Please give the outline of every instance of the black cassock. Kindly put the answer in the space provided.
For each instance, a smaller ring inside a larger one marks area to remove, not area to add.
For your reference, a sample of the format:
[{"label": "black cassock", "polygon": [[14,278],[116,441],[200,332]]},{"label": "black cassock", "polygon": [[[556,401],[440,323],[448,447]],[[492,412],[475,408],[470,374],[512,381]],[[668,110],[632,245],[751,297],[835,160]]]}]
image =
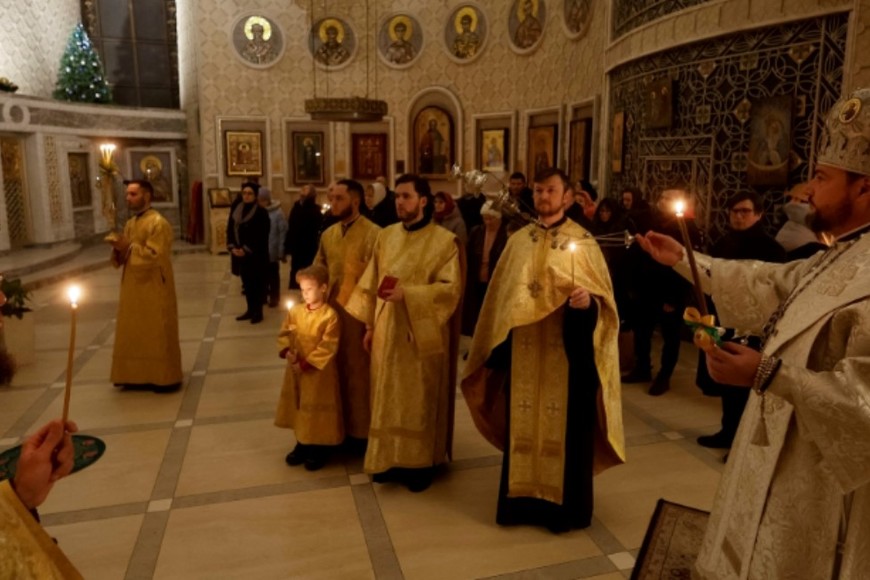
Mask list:
[{"label": "black cassock", "polygon": [[496,520],[499,525],[516,525],[520,524],[544,526],[556,533],[590,526],[593,507],[593,449],[597,410],[598,373],[595,365],[593,335],[597,320],[598,309],[594,299],[587,310],[572,309],[566,305],[564,312],[563,342],[569,365],[563,501],[561,505],[545,500],[529,497],[507,497],[510,460],[510,392],[511,336],[494,350],[487,362],[487,367],[505,372],[506,424],[507,438],[505,442]]}]

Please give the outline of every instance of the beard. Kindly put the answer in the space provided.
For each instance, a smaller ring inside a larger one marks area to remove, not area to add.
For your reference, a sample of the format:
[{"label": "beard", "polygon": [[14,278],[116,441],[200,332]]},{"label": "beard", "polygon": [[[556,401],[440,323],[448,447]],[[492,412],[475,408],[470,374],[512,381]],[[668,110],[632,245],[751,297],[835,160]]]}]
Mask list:
[{"label": "beard", "polygon": [[353,210],[351,206],[349,206],[339,213],[332,212],[333,216],[340,221],[344,221],[345,220],[353,215]]},{"label": "beard", "polygon": [[422,209],[419,205],[412,211],[397,210],[397,214],[401,222],[406,223],[414,222],[421,215]]},{"label": "beard", "polygon": [[816,233],[829,233],[838,225],[847,222],[853,211],[849,203],[844,203],[831,208],[824,213],[820,212],[818,208],[813,207],[806,219],[807,224],[812,231]]},{"label": "beard", "polygon": [[537,213],[539,217],[543,217],[547,218],[552,217],[558,214],[564,210],[561,205],[546,203],[548,204],[536,204],[534,209]]}]

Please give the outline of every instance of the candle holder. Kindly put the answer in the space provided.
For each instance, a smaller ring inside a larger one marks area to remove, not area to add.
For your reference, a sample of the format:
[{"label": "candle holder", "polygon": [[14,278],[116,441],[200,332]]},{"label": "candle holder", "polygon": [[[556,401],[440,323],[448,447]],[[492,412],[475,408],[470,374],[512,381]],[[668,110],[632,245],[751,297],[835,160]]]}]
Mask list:
[{"label": "candle holder", "polygon": [[123,224],[118,223],[118,210],[119,204],[116,193],[116,179],[120,172],[114,160],[116,146],[111,143],[104,143],[99,146],[100,151],[99,174],[96,180],[101,192],[102,213],[109,226],[110,231],[103,239],[108,242],[115,242],[121,236],[116,232],[123,228]]},{"label": "candle holder", "polygon": [[[522,200],[516,199],[511,196],[507,185],[499,178],[491,173],[475,169],[463,171],[459,165],[454,164],[448,177],[452,180],[463,182],[465,191],[484,196],[492,203],[492,208],[501,212],[506,218],[522,220],[526,224],[539,224],[538,220],[532,216],[534,208],[529,208]],[[628,230],[595,236],[587,231],[582,237],[570,236],[557,232],[552,236],[551,249],[568,250],[574,243],[573,253],[580,244],[588,244],[595,243],[602,247],[630,247],[634,242],[634,236]],[[536,243],[541,236],[539,229],[535,228],[529,234]],[[487,190],[490,185],[496,186]]]}]

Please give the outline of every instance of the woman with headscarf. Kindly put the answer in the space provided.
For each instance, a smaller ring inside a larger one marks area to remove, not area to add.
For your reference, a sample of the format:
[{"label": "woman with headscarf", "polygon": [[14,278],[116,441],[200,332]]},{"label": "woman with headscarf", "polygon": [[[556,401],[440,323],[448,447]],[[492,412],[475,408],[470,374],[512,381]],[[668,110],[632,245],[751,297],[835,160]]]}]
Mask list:
[{"label": "woman with headscarf", "polygon": [[439,191],[434,195],[434,222],[447,229],[455,234],[463,246],[467,244],[468,237],[465,224],[453,198],[447,192]]},{"label": "woman with headscarf", "polygon": [[365,199],[365,205],[370,211],[369,219],[382,228],[398,222],[398,217],[395,206],[395,202],[392,197],[387,195],[387,191],[384,185],[378,182],[374,182],[366,188]]},{"label": "woman with headscarf", "polygon": [[506,224],[500,211],[493,208],[492,201],[487,201],[479,210],[484,224],[474,227],[471,231],[467,247],[467,276],[463,303],[462,334],[470,337],[473,333],[492,274],[501,255],[505,248],[508,239]]},{"label": "woman with headscarf", "polygon": [[269,245],[270,219],[267,211],[258,204],[257,196],[260,185],[250,182],[242,183],[242,202],[235,207],[232,216],[233,226],[232,235],[228,240],[228,250],[238,259],[247,305],[246,312],[236,318],[237,321],[250,320],[251,324],[257,324],[263,320],[263,305],[265,298],[265,283],[269,261]]}]

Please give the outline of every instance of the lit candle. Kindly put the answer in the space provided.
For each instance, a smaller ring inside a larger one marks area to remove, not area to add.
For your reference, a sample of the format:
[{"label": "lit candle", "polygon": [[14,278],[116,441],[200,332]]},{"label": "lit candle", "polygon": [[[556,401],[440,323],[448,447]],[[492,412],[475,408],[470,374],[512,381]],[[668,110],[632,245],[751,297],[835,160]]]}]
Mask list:
[{"label": "lit candle", "polygon": [[112,167],[113,163],[113,157],[116,146],[110,143],[106,143],[101,145],[100,144],[100,148],[102,159],[103,165],[108,169]]},{"label": "lit candle", "polygon": [[694,285],[694,290],[699,312],[703,316],[707,316],[707,312],[706,301],[701,288],[700,280],[694,255],[691,241],[684,218],[685,203],[683,200],[679,200],[674,203],[674,210],[680,230],[691,271]]},{"label": "lit candle", "polygon": [[76,329],[76,317],[78,302],[81,292],[78,286],[73,285],[68,288],[67,293],[70,302],[71,310],[71,327],[66,375],[66,379],[62,417],[63,425],[66,425],[69,413],[69,408],[71,392],[72,372],[75,345]]},{"label": "lit candle", "polygon": [[577,245],[573,240],[569,245],[569,249],[571,253],[571,265],[572,287],[572,293],[575,285],[575,269],[574,258]]},{"label": "lit candle", "polygon": [[292,299],[288,299],[285,304],[288,311],[288,312],[291,311],[295,304],[293,300]]}]

